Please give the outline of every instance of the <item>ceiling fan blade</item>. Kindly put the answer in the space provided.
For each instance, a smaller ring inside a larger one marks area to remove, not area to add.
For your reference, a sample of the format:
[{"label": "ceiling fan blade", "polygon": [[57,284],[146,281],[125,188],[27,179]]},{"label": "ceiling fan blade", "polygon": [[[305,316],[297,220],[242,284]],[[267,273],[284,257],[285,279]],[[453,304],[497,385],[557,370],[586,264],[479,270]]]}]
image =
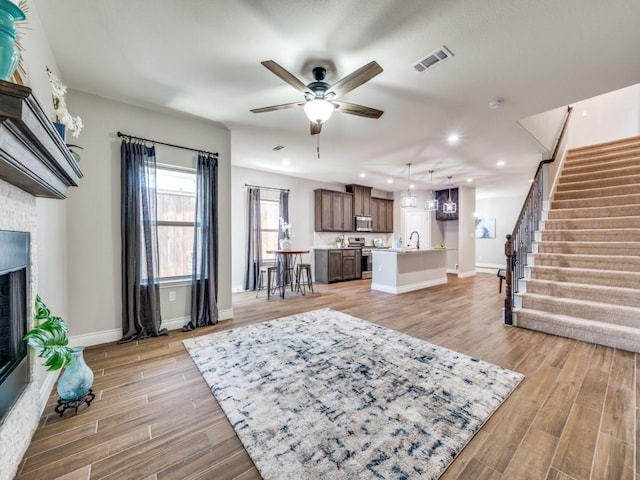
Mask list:
[{"label": "ceiling fan blade", "polygon": [[310,125],[310,131],[311,135],[321,134],[320,133],[322,124],[318,122],[311,122]]},{"label": "ceiling fan blade", "polygon": [[249,110],[254,113],[260,113],[286,109],[298,106],[302,106],[307,102],[292,102],[294,103],[290,103],[260,108],[254,109]]},{"label": "ceiling fan blade", "polygon": [[340,80],[330,87],[325,94],[325,98],[328,93],[335,93],[335,98],[342,96],[371,79],[383,71],[382,67],[377,62],[373,61],[368,64],[358,69]]},{"label": "ceiling fan blade", "polygon": [[360,116],[370,118],[378,119],[384,112],[380,110],[356,104],[348,103],[340,101],[332,101],[331,103],[335,104],[337,108],[337,111],[341,111],[341,112]]},{"label": "ceiling fan blade", "polygon": [[305,84],[292,74],[288,71],[272,60],[271,60],[261,62],[264,66],[277,76],[297,90],[303,93],[309,92],[309,90]]}]

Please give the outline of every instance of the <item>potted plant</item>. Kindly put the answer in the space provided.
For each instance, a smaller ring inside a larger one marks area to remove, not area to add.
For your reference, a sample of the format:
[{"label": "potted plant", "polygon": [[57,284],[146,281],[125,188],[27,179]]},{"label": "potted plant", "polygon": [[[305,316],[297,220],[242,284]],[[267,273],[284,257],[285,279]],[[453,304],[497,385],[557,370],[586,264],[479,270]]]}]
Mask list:
[{"label": "potted plant", "polygon": [[24,337],[28,344],[37,351],[39,357],[45,358],[44,366],[50,371],[66,368],[58,380],[57,391],[60,397],[55,412],[62,414],[68,408],[74,408],[76,412],[78,408],[83,402],[89,405],[95,396],[92,392],[93,372],[84,361],[83,354],[84,347],[78,347],[72,348],[68,346],[68,328],[66,323],[62,318],[52,315],[49,309],[37,294],[35,302],[34,326]]}]

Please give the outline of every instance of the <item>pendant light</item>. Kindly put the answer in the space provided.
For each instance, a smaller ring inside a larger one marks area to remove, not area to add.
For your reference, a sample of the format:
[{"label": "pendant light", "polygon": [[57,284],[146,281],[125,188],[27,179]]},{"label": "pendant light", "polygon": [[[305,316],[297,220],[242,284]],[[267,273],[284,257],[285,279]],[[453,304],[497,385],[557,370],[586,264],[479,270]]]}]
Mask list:
[{"label": "pendant light", "polygon": [[416,197],[412,194],[411,189],[411,180],[410,171],[411,163],[407,163],[408,169],[408,185],[407,194],[402,196],[401,200],[401,204],[402,208],[415,207],[417,203],[416,201]]},{"label": "pendant light", "polygon": [[434,172],[433,170],[429,170],[430,175],[431,191],[431,199],[427,199],[425,202],[425,210],[430,211],[436,211],[438,208],[438,201],[436,197],[435,192],[433,189],[433,182],[432,175]]},{"label": "pendant light", "polygon": [[452,177],[448,175],[449,185],[449,192],[448,201],[443,204],[443,213],[450,214],[456,213],[457,207],[456,203],[454,203],[451,199],[451,181]]}]

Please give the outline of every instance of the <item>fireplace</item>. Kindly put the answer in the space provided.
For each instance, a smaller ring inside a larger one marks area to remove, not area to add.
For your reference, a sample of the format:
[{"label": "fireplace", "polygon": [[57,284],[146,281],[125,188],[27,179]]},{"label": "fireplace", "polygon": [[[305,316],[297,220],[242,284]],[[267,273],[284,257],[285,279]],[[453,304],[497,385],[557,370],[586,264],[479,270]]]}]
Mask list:
[{"label": "fireplace", "polygon": [[0,419],[5,415],[29,382],[29,375],[27,351],[27,342],[22,340],[27,328],[27,307],[29,276],[29,232],[0,231]]}]

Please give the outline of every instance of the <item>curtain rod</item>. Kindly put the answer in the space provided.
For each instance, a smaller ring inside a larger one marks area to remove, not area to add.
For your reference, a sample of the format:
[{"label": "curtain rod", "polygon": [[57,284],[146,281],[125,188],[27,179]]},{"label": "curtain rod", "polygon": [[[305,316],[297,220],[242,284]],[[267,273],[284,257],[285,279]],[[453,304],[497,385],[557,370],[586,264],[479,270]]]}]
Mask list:
[{"label": "curtain rod", "polygon": [[159,141],[136,136],[123,133],[118,130],[117,135],[119,137],[124,137],[129,139],[133,139],[140,140],[146,142],[150,142],[155,144],[159,144],[171,147],[202,153],[208,154],[213,156],[218,157],[218,152],[212,152],[204,150],[172,144]]},{"label": "curtain rod", "polygon": [[280,191],[284,191],[289,192],[290,190],[288,189],[284,189],[272,187],[267,187],[255,185],[247,184],[245,184],[245,187],[252,187],[262,189]]}]

